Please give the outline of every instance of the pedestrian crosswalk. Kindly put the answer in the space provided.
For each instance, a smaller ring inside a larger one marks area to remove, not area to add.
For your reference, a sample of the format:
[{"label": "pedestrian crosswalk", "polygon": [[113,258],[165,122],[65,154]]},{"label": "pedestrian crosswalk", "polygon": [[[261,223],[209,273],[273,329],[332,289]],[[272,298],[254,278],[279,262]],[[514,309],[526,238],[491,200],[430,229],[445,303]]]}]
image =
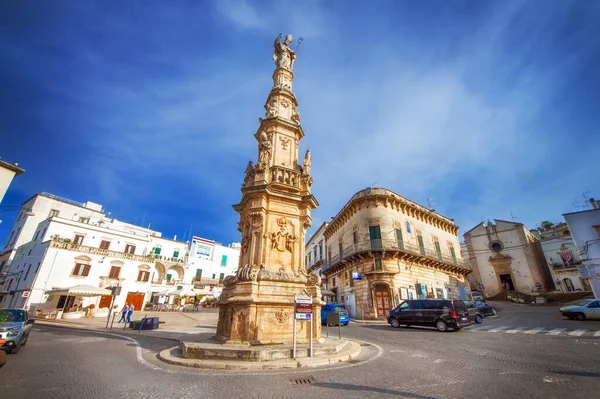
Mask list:
[{"label": "pedestrian crosswalk", "polygon": [[467,331],[474,332],[497,333],[517,334],[518,333],[529,335],[542,335],[559,336],[582,337],[593,337],[600,338],[600,330],[578,329],[570,330],[566,328],[527,327],[521,326],[491,326],[474,326],[464,329]]}]

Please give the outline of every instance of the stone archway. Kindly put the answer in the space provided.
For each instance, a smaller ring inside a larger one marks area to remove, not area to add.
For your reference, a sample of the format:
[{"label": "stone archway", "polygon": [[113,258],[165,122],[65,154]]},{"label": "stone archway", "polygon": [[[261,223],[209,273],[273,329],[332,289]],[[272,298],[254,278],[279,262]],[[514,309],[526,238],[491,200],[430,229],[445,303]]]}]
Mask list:
[{"label": "stone archway", "polygon": [[504,292],[503,284],[508,283],[511,290],[516,290],[517,286],[517,283],[512,273],[511,265],[512,259],[504,256],[498,252],[493,258],[489,259],[490,264],[492,265],[495,272],[498,284],[496,292]]}]

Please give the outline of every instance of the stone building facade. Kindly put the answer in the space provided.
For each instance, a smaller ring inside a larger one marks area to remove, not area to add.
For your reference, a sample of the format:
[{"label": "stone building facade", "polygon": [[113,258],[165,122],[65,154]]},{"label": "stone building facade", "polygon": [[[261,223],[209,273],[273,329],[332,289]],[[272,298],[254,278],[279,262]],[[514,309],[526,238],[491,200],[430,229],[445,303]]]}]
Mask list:
[{"label": "stone building facade", "polygon": [[328,281],[328,288],[335,293],[337,301],[345,304],[352,317],[370,319],[382,318],[403,299],[430,298],[446,298],[467,299],[470,295],[470,289],[465,279],[470,270],[462,260],[459,240],[457,234],[458,228],[452,220],[384,188],[368,188],[355,194],[330,223],[325,231],[327,247],[327,263],[322,270]]},{"label": "stone building facade", "polygon": [[503,291],[502,284],[508,283],[511,290],[528,293],[544,290],[554,290],[554,285],[539,240],[523,224],[494,219],[495,224],[491,222],[479,224],[464,234],[464,238],[473,272],[470,281],[477,285],[481,284],[485,287],[485,296],[493,296]]}]

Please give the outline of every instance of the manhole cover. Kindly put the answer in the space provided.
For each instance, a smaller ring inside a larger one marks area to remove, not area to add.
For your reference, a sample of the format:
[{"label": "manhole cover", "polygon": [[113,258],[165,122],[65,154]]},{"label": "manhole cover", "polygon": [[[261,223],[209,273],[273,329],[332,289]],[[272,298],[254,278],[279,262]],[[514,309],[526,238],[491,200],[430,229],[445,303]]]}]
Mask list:
[{"label": "manhole cover", "polygon": [[317,382],[313,376],[308,376],[306,377],[298,378],[294,378],[290,379],[291,383],[294,385],[299,385],[312,384]]}]

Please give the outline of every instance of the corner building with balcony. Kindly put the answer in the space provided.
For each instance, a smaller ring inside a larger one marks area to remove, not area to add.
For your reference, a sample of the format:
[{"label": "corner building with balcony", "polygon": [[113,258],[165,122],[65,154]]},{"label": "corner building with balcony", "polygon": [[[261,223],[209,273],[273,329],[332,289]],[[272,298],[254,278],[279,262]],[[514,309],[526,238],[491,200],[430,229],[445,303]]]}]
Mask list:
[{"label": "corner building with balcony", "polygon": [[335,293],[336,301],[346,304],[353,318],[381,319],[403,299],[432,298],[467,299],[471,292],[465,276],[472,270],[463,262],[457,227],[452,220],[403,197],[387,189],[379,188],[368,188],[355,194],[329,224],[325,232],[327,248],[327,263],[322,270],[328,281],[328,288]]}]

